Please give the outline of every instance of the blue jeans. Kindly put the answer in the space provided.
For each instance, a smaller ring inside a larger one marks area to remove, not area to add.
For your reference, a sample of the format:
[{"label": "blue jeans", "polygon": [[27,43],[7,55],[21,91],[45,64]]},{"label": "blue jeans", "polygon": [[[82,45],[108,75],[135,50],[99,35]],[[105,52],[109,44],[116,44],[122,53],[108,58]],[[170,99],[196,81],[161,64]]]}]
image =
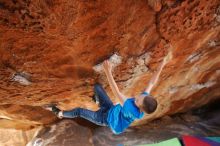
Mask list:
[{"label": "blue jeans", "polygon": [[68,118],[73,118],[80,117],[90,121],[95,124],[102,126],[108,126],[107,119],[109,109],[113,106],[114,106],[112,102],[103,88],[100,84],[96,84],[94,87],[94,91],[97,96],[98,94],[100,109],[97,111],[93,111],[86,109],[80,108],[76,108],[69,111],[63,111],[63,117]]}]

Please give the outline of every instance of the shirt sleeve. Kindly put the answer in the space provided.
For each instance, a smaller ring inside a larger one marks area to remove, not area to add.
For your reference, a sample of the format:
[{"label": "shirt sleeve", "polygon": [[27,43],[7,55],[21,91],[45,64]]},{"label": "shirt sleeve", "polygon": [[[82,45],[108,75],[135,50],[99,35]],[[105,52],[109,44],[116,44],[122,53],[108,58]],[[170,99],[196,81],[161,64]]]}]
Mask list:
[{"label": "shirt sleeve", "polygon": [[124,110],[126,110],[126,112],[129,116],[130,117],[134,119],[139,119],[143,117],[144,113],[139,111],[141,110],[135,105],[134,98],[131,98],[127,100],[126,101],[124,105]]}]

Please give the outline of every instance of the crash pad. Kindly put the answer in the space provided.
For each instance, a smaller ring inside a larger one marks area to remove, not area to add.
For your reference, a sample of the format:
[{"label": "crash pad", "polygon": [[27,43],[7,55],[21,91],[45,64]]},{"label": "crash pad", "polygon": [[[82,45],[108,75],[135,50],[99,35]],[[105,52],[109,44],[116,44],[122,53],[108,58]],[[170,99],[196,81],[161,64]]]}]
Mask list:
[{"label": "crash pad", "polygon": [[181,146],[181,144],[179,140],[177,139],[179,138],[173,138],[168,140],[167,140],[157,143],[151,144],[137,145],[138,146]]},{"label": "crash pad", "polygon": [[206,137],[206,138],[214,141],[220,143],[220,137]]},{"label": "crash pad", "polygon": [[205,137],[195,137],[198,138],[200,140],[209,144],[212,146],[220,146],[220,143],[212,140]]},{"label": "crash pad", "polygon": [[212,145],[200,140],[200,139],[197,138],[192,136],[182,136],[182,141],[183,139],[184,146],[212,146]]}]

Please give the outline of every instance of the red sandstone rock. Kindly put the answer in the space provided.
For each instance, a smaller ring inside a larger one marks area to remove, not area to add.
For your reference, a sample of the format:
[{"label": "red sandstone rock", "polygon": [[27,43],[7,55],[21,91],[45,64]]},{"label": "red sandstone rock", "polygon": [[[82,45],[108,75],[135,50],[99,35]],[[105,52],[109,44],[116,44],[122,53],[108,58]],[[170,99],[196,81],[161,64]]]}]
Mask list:
[{"label": "red sandstone rock", "polygon": [[153,10],[157,12],[161,10],[162,6],[161,0],[148,0],[148,4],[153,8]]}]

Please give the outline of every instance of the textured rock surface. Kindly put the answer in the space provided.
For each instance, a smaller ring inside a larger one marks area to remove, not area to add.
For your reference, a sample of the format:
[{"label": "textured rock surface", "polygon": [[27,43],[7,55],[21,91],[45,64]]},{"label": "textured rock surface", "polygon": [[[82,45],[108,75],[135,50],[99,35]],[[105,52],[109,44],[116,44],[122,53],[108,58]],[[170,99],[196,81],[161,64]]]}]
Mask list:
[{"label": "textured rock surface", "polygon": [[[68,109],[80,106],[95,110],[98,108],[91,100],[93,84],[98,81],[104,84],[105,88],[109,90],[105,77],[94,72],[92,67],[115,53],[123,58],[123,62],[115,70],[114,75],[122,91],[129,96],[134,96],[143,90],[162,58],[166,54],[168,49],[172,48],[174,56],[173,60],[169,63],[163,71],[159,82],[151,94],[160,102],[157,112],[145,118],[137,124],[143,123],[161,116],[185,111],[203,105],[220,96],[220,56],[220,24],[219,20],[220,12],[220,0],[195,0],[175,1],[165,0],[155,3],[144,0],[114,0],[110,2],[101,0],[96,1],[44,0],[33,1],[27,0],[0,0],[0,7],[0,112],[1,116],[15,123],[17,119],[24,123],[28,123],[33,126],[50,123],[57,119],[39,106],[56,102],[61,109]],[[116,98],[111,95],[112,101],[117,102]]]},{"label": "textured rock surface", "polygon": [[62,120],[62,121],[51,126],[43,129],[40,131],[38,133],[30,142],[29,140],[29,145],[32,146],[35,142],[38,139],[42,139],[43,146],[72,146],[70,145],[79,146],[89,146],[93,145],[91,140],[92,133],[90,129],[79,125],[77,124],[72,120]]},{"label": "textured rock surface", "polygon": [[0,128],[0,145],[3,146],[25,146],[28,142],[32,140],[32,139],[35,135],[33,134],[37,133],[38,129],[34,129],[26,131],[13,129],[4,129]]}]

